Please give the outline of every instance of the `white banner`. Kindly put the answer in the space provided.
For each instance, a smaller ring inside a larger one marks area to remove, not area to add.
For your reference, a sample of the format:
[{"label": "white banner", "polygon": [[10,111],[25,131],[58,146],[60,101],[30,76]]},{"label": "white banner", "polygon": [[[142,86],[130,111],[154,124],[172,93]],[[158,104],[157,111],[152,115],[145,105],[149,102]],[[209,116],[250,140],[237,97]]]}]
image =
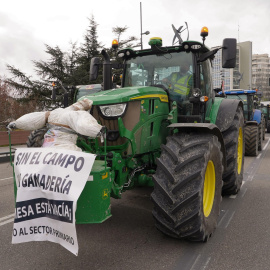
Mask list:
[{"label": "white banner", "polygon": [[19,243],[33,241],[50,241],[61,244],[63,246],[74,254],[78,256],[78,246],[75,222],[75,213],[78,199],[85,185],[93,165],[96,156],[92,154],[62,149],[46,148],[18,148],[15,153],[14,164],[17,187],[17,193],[12,243]]}]

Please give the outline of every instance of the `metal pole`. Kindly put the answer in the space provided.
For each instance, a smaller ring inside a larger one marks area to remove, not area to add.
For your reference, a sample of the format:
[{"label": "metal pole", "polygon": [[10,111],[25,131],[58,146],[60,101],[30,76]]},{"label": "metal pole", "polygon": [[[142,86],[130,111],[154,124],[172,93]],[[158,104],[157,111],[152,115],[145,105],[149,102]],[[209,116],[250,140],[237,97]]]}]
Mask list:
[{"label": "metal pole", "polygon": [[142,38],[142,5],[140,1],[140,17],[141,31],[141,51],[143,49]]}]

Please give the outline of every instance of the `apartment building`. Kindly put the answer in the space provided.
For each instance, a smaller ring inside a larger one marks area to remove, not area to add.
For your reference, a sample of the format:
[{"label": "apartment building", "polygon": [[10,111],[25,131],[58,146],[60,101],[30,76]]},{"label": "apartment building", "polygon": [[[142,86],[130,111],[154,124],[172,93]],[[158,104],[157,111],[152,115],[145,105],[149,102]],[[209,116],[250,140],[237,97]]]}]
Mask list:
[{"label": "apartment building", "polygon": [[261,93],[263,102],[264,101],[266,101],[270,100],[270,59],[268,54],[253,54],[252,57],[252,86],[254,89],[258,89],[258,92]]}]

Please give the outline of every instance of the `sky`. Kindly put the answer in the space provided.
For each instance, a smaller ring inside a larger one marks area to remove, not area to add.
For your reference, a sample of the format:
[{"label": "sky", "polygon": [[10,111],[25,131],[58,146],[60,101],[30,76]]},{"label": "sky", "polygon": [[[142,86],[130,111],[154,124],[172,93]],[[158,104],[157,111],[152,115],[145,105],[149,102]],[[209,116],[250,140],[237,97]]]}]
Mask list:
[{"label": "sky", "polygon": [[[69,51],[71,42],[83,43],[83,38],[89,25],[89,19],[93,15],[97,25],[98,41],[110,48],[111,42],[115,37],[112,32],[112,28],[117,26],[121,27],[128,26],[126,36],[136,36],[140,39],[141,29],[140,15],[142,15],[142,32],[149,31],[149,36],[143,35],[143,48],[147,48],[149,37],[162,37],[164,46],[171,46],[174,35],[171,24],[178,28],[187,22],[189,29],[189,39],[201,41],[200,32],[203,26],[209,27],[209,35],[204,43],[209,47],[220,46],[224,38],[236,38],[238,42],[251,41],[253,54],[270,54],[270,0],[264,0],[222,0],[192,0],[188,1],[178,0],[119,0],[115,1],[109,0],[78,0],[74,1],[66,0],[48,0],[44,1],[32,0],[8,0],[2,2],[0,10],[0,76],[11,77],[6,67],[7,64],[19,69],[27,75],[35,78],[36,74],[34,68],[33,61],[48,61],[48,56],[45,52],[45,44],[54,47],[58,46],[63,51]],[[182,32],[182,38],[186,40],[186,33]],[[140,14],[140,2],[143,10]]]}]

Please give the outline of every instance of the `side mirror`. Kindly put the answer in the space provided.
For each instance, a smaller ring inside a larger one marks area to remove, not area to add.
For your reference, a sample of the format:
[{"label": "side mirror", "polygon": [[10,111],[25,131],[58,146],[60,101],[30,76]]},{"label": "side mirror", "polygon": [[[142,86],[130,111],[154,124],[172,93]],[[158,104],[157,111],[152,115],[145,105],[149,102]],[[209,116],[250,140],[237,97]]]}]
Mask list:
[{"label": "side mirror", "polygon": [[90,66],[90,81],[96,80],[98,76],[98,72],[99,68],[100,60],[98,57],[94,57],[91,59]]},{"label": "side mirror", "polygon": [[225,68],[234,68],[236,64],[236,39],[231,38],[227,38],[223,40],[222,53],[222,67]]}]

